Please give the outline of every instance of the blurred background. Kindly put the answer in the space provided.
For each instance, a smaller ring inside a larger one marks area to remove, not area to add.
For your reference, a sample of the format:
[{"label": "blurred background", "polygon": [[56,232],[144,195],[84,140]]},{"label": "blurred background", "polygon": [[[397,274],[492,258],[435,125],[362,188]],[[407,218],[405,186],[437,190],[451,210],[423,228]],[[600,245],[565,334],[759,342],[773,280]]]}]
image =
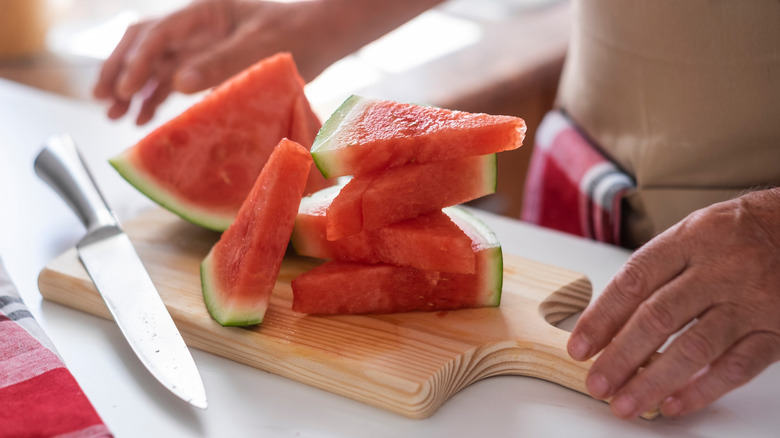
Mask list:
[{"label": "blurred background", "polygon": [[[307,86],[307,95],[323,120],[350,94],[426,104],[467,111],[515,115],[525,118],[529,128],[524,148],[499,154],[497,194],[479,200],[477,206],[503,215],[518,217],[522,203],[523,180],[532,148],[535,129],[545,112],[552,107],[568,41],[570,7],[567,0],[450,0],[335,64]],[[71,98],[87,104],[101,105],[92,98],[91,91],[101,64],[118,42],[128,25],[142,18],[161,16],[184,5],[190,0],[0,0],[0,78]],[[199,96],[178,96],[167,105],[187,105]],[[165,121],[153,120],[150,127]]]}]

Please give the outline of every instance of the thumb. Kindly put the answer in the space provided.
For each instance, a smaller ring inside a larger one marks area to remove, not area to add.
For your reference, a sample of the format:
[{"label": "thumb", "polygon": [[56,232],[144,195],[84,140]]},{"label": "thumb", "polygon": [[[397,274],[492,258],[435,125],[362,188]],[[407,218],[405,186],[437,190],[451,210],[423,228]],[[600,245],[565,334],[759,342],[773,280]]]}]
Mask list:
[{"label": "thumb", "polygon": [[195,93],[203,90],[209,87],[206,82],[200,68],[196,65],[187,65],[177,71],[173,79],[173,88],[178,91],[184,93]]},{"label": "thumb", "polygon": [[178,69],[173,78],[173,89],[183,93],[195,93],[220,84],[229,78],[251,65],[259,59],[257,54],[247,49],[248,42],[234,37],[216,44],[208,50],[193,58]]}]

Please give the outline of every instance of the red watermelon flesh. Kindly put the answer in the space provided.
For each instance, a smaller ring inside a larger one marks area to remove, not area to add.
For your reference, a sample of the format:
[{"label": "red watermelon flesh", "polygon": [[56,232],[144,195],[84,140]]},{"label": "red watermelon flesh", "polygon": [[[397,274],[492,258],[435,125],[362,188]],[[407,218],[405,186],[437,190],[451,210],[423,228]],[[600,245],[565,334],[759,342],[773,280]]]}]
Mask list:
[{"label": "red watermelon flesh", "polygon": [[359,233],[363,228],[362,197],[364,192],[372,182],[372,178],[367,178],[357,179],[353,178],[346,185],[342,186],[340,190],[328,207],[325,218],[326,226],[326,235],[329,240],[336,240]]},{"label": "red watermelon flesh", "polygon": [[242,205],[233,223],[223,234],[204,260],[201,266],[202,289],[206,305],[212,317],[223,326],[242,326],[262,323],[290,237],[300,201],[303,195],[312,162],[309,152],[303,146],[284,138],[273,151],[267,163],[256,180],[251,192]]},{"label": "red watermelon flesh", "polygon": [[[320,126],[319,121],[309,105],[303,91],[304,84],[289,53],[281,53],[261,61],[221,85],[181,114],[153,131],[135,145],[109,161],[123,177],[151,199],[192,222],[216,230],[224,230],[229,226],[275,146],[283,138],[288,138],[309,148]],[[308,180],[307,193],[313,192],[328,185],[313,166]]]},{"label": "red watermelon flesh", "polygon": [[475,273],[475,252],[472,246],[472,239],[461,230],[445,212],[450,210],[432,212],[426,215],[400,222],[372,231],[363,231],[355,235],[334,241],[326,240],[326,227],[325,212],[338,192],[338,187],[330,187],[303,199],[296,218],[291,240],[293,247],[299,255],[327,259],[368,263],[385,263],[400,266],[408,266],[425,270],[464,273]]},{"label": "red watermelon flesh", "polygon": [[475,199],[496,192],[496,154],[490,154],[423,164],[411,164],[381,172],[355,176],[341,191],[328,209],[326,213],[328,240],[337,240],[357,233],[363,230],[375,230],[387,225],[405,220]]},{"label": "red watermelon flesh", "polygon": [[311,150],[316,164],[326,178],[349,175],[359,175],[414,163],[425,163],[448,160],[470,156],[491,154],[520,147],[524,138],[526,127],[524,120],[516,117],[463,112],[425,106],[351,96],[326,121],[316,137]]},{"label": "red watermelon flesh", "polygon": [[436,311],[500,305],[503,272],[501,248],[494,234],[478,220],[463,210],[455,208],[458,219],[472,237],[473,246],[477,251],[475,274],[447,273],[386,264],[371,264],[340,261],[329,261],[299,276],[292,281],[293,299],[292,310],[308,314],[380,314],[415,311]]}]

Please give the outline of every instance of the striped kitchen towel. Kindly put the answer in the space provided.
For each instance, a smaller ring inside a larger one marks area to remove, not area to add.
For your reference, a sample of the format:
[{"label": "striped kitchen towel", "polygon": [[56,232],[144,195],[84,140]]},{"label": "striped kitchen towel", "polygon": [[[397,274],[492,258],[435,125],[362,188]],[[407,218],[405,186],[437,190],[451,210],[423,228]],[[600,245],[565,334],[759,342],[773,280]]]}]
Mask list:
[{"label": "striped kitchen towel", "polygon": [[538,128],[525,186],[521,218],[525,221],[572,234],[620,246],[621,224],[621,202],[626,191],[635,187],[633,179],[602,154],[577,128],[573,122],[561,110],[553,110],[547,114]]},{"label": "striped kitchen towel", "polygon": [[92,437],[107,437],[112,435],[70,372],[64,365],[53,346],[22,301],[0,259],[0,437],[65,437],[69,438]]}]

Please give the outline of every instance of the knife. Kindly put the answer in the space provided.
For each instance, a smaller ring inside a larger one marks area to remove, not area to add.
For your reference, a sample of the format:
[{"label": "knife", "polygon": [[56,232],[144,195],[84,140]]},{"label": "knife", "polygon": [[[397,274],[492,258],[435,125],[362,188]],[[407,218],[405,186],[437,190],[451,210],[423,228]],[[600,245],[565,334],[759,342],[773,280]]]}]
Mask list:
[{"label": "knife", "polygon": [[34,163],[35,172],[62,197],[87,228],[87,234],[76,246],[81,261],[96,286],[112,316],[138,358],[157,380],[176,395],[194,406],[205,409],[207,405],[204,385],[195,363],[187,347],[127,235],[123,232],[117,219],[106,203],[75,144],[69,135],[49,137]]}]

